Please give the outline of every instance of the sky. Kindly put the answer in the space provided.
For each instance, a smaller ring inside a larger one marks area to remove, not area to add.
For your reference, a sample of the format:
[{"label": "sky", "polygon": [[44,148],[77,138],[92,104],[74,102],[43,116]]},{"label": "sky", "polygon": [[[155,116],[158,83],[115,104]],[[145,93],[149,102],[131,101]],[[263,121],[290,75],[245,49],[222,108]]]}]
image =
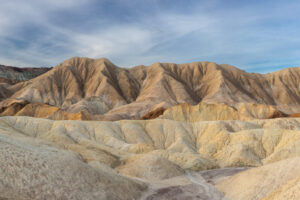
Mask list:
[{"label": "sky", "polygon": [[138,65],[149,65],[155,62],[183,63],[205,61],[211,61],[220,64],[229,64],[250,72],[266,73],[288,67],[300,66],[300,1],[295,0],[158,0],[0,0],[0,64],[23,67],[54,66],[69,58],[76,56],[95,58],[107,58],[120,67],[130,67]]}]

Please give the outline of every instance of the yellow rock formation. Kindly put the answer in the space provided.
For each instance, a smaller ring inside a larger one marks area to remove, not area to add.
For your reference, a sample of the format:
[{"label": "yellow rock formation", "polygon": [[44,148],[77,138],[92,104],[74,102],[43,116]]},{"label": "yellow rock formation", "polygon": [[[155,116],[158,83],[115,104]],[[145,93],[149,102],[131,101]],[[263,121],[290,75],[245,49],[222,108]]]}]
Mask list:
[{"label": "yellow rock formation", "polygon": [[174,106],[164,111],[162,115],[158,118],[166,119],[170,119],[180,121],[185,121],[192,122],[203,121],[226,120],[238,120],[261,119],[265,119],[281,117],[285,117],[285,114],[277,110],[274,106],[258,104],[248,103],[242,103],[231,106],[224,104],[211,104],[201,103],[194,106],[187,104],[182,104]]}]

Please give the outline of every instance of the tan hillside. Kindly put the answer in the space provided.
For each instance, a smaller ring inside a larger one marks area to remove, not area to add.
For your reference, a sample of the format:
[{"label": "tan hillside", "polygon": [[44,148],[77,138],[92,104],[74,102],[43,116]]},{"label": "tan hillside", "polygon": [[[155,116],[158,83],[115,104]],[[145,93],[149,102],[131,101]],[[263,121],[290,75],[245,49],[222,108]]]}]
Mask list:
[{"label": "tan hillside", "polygon": [[[93,153],[93,146],[100,149],[121,160],[126,159],[132,155],[144,153],[157,155],[163,157],[184,169],[191,169],[196,170],[214,168],[219,166],[223,167],[244,166],[258,166],[269,163],[292,157],[299,156],[300,140],[300,136],[298,130],[300,123],[299,119],[286,118],[263,120],[237,121],[210,121],[194,123],[188,123],[169,120],[128,121],[108,122],[55,121],[42,119],[23,117],[2,117],[0,120],[0,125],[5,134],[20,134],[27,137],[36,137],[47,141],[56,143],[62,147],[79,153],[84,159],[91,160],[87,157],[87,152]],[[85,148],[75,148],[76,145],[80,145]],[[95,156],[96,160],[102,156]],[[139,162],[136,158],[134,162]]]},{"label": "tan hillside", "polygon": [[300,112],[300,94],[299,90],[300,68],[291,68],[268,74],[258,74],[248,73],[228,65],[218,65],[214,63],[204,62],[183,64],[155,63],[150,66],[139,66],[127,69],[118,67],[106,59],[92,59],[75,57],[67,60],[49,71],[33,79],[13,85],[0,85],[1,90],[0,95],[1,102],[0,107],[6,107],[16,100],[23,100],[33,103],[38,103],[51,105],[72,113],[84,112],[90,115],[96,115],[96,119],[105,120],[132,119],[139,119],[160,108],[164,109],[179,104],[187,103],[193,105],[203,102],[210,103],[224,103],[233,106],[239,103],[249,103],[273,105],[277,109],[286,114]]},{"label": "tan hillside", "polygon": [[235,200],[278,200],[282,200],[287,199],[296,200],[300,198],[300,157],[296,157],[260,167],[251,169],[240,173],[224,180],[217,184],[218,189],[225,193],[225,195],[228,199]]},{"label": "tan hillside", "polygon": [[21,100],[17,101],[12,101],[7,107],[3,107],[0,111],[0,116],[32,116],[40,118],[44,118],[56,120],[87,120],[96,119],[96,118],[85,113],[81,111],[77,113],[73,113],[67,112],[57,107],[48,105],[49,104],[35,103],[31,103],[27,101]]},{"label": "tan hillside", "polygon": [[[112,170],[108,170],[106,167],[99,164],[96,168],[84,162],[80,156],[72,152],[64,150],[41,140],[32,138],[21,137],[14,134],[10,136],[3,134],[3,130],[1,130],[0,139],[0,160],[1,164],[0,169],[0,199],[36,200],[41,199],[84,199],[91,200],[120,199],[137,199],[147,187],[145,183],[127,178],[118,174]],[[1,129],[5,127],[1,126]]]},{"label": "tan hillside", "polygon": [[239,120],[260,119],[268,119],[282,117],[286,117],[287,115],[277,110],[274,106],[258,104],[247,103],[243,103],[235,104],[234,106],[230,106],[225,104],[211,104],[201,103],[194,106],[186,104],[177,105],[165,110],[162,115],[159,116],[159,118],[164,119],[170,119],[180,121],[185,121],[192,122],[203,121],[226,120]]},{"label": "tan hillside", "polygon": [[[267,105],[246,103],[240,104],[236,104],[235,107],[224,104],[211,104],[201,103],[194,106],[187,104],[180,104],[166,109],[160,107],[145,114],[140,120],[146,120],[158,118],[165,119],[169,119],[179,121],[195,122],[200,121],[229,120],[238,120],[261,119],[267,119],[285,117],[299,117],[297,114],[289,115],[275,109],[275,107]],[[66,111],[58,107],[47,105],[49,104],[36,103],[32,103],[22,100],[15,100],[10,102],[6,107],[2,107],[0,111],[0,116],[29,116],[57,120],[113,120],[101,115],[95,115],[91,114],[87,111],[80,111],[76,113]]]},{"label": "tan hillside", "polygon": [[184,169],[183,171],[180,167],[163,157],[151,154],[140,154],[140,155],[129,157],[131,158],[127,159],[125,164],[118,167],[118,171],[119,171],[123,174],[130,176],[137,177],[149,180],[157,180],[166,179],[182,175],[184,174]]}]

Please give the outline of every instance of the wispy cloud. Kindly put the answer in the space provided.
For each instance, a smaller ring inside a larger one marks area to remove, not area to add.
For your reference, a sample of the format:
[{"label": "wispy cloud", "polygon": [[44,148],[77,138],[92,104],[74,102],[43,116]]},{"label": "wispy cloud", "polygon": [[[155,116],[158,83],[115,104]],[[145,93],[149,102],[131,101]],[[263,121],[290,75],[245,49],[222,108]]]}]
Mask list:
[{"label": "wispy cloud", "polygon": [[298,36],[300,32],[300,21],[296,11],[300,8],[300,3],[292,1],[288,4],[284,1],[268,1],[252,3],[251,2],[243,3],[239,1],[230,0],[225,2],[220,0],[206,1],[173,1],[167,0],[163,1],[151,0],[147,1],[127,0],[105,0],[101,1],[89,0],[46,0],[42,1],[34,0],[25,1],[17,0],[1,1],[0,14],[0,63],[21,66],[53,66],[72,56],[85,56],[94,58],[107,57],[120,66],[128,67],[139,64],[150,64],[157,61],[182,63],[206,60],[235,65],[249,71],[269,71],[273,68],[287,67],[300,64],[299,54],[300,40]]}]

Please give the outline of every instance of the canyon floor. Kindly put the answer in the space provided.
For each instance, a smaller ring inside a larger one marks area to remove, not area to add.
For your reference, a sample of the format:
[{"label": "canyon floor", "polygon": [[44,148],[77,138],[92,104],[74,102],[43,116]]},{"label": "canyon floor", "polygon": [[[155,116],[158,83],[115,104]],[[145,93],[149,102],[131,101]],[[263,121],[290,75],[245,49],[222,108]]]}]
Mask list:
[{"label": "canyon floor", "polygon": [[138,66],[128,69],[118,67],[106,59],[96,60],[76,57],[68,60],[53,68],[31,73],[31,68],[21,71],[14,68],[2,67],[0,83],[0,199],[7,200],[74,199],[99,200],[163,199],[238,200],[300,200],[300,118],[298,118],[300,109],[300,68],[291,68],[268,74],[258,74],[248,73],[231,66],[205,62],[178,65],[169,63],[156,63],[150,66]]}]

